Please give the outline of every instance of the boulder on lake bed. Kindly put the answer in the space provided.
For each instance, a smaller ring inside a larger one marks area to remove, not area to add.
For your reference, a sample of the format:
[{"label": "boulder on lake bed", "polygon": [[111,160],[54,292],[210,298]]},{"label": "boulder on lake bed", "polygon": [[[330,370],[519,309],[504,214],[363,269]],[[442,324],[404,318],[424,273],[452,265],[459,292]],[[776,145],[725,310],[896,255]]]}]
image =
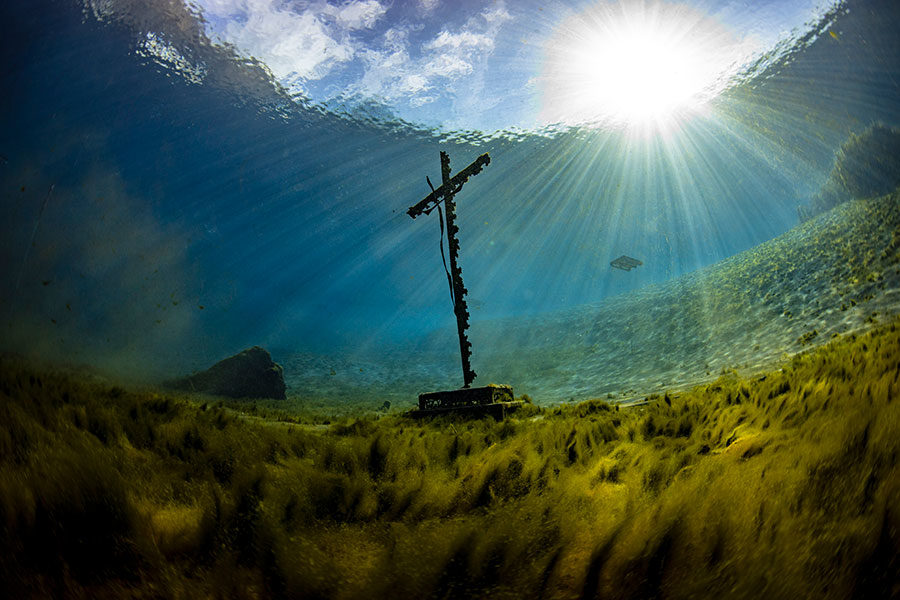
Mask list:
[{"label": "boulder on lake bed", "polygon": [[166,382],[167,387],[180,390],[206,393],[235,398],[262,398],[285,399],[285,385],[282,366],[273,361],[269,352],[259,346],[255,346],[217,363],[205,371],[182,377]]}]

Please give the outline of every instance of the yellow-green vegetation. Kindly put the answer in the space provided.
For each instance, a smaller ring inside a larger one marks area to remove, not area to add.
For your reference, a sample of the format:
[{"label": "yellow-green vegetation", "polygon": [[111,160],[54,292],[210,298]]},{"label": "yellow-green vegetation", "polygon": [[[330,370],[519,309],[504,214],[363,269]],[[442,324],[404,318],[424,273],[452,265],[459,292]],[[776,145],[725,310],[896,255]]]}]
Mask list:
[{"label": "yellow-green vegetation", "polygon": [[806,598],[890,597],[900,594],[900,321],[862,335],[840,338],[791,360],[779,370],[747,380],[730,374],[692,391],[650,398],[645,405],[617,408],[602,401],[527,410],[511,420],[415,422],[397,414],[316,426],[272,420],[180,396],[127,389],[32,369],[16,358],[3,358],[0,382],[0,586],[14,597],[121,597],[190,598],[327,597],[646,598],[655,597]]}]

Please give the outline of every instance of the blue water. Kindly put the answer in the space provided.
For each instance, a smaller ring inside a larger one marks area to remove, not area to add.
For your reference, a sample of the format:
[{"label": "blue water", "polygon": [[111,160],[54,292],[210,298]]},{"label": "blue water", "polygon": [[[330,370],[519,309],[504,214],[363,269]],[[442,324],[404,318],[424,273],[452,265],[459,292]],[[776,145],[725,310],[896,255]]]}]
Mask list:
[{"label": "blue water", "polygon": [[[405,210],[430,192],[424,177],[440,180],[439,151],[449,152],[454,172],[488,151],[492,163],[457,196],[461,263],[472,315],[475,369],[501,384],[505,369],[478,360],[495,354],[506,322],[551,323],[564,313],[673,280],[769,241],[798,225],[796,208],[822,186],[842,142],[874,121],[900,126],[900,4],[893,0],[847,1],[770,53],[768,62],[711,101],[710,108],[663,135],[640,135],[618,126],[521,128],[521,89],[496,97],[479,121],[497,129],[471,130],[453,126],[466,116],[462,102],[448,102],[446,126],[435,111],[416,121],[388,105],[323,103],[277,86],[262,64],[208,41],[192,10],[137,9],[125,1],[15,0],[0,6],[2,89],[0,96],[0,269],[2,349],[151,379],[196,370],[251,345],[262,345],[295,367],[295,394],[325,393],[332,364],[348,370],[390,368],[390,377],[456,387],[454,321],[441,262],[437,214],[411,220]],[[146,52],[148,33],[171,42],[192,65],[202,65],[202,78]],[[765,32],[779,3],[769,3],[756,14],[749,3],[718,3],[719,12],[741,13],[743,26]],[[605,384],[589,386],[564,381],[545,393],[554,399],[606,392]],[[557,22],[530,2],[514,8],[535,14],[534,37]],[[444,19],[463,19],[489,3],[468,2],[455,9],[442,2]],[[609,261],[622,254],[639,258],[644,265],[629,272],[609,268]],[[449,348],[425,359],[423,340],[448,340]],[[550,3],[546,10],[567,14],[575,4]],[[528,70],[521,59],[510,72],[510,81]],[[504,101],[516,118],[504,124]],[[516,372],[513,354],[506,354],[509,373]],[[575,343],[560,335],[555,348]],[[396,367],[405,355],[409,372]],[[654,386],[659,378],[640,370]]]}]

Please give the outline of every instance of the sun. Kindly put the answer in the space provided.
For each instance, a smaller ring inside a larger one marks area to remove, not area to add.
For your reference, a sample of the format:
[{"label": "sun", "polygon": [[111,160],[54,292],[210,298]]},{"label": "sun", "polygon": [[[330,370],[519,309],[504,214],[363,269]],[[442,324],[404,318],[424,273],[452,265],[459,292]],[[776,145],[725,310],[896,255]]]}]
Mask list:
[{"label": "sun", "polygon": [[748,42],[739,39],[716,20],[684,5],[642,2],[624,2],[613,4],[604,2],[563,22],[546,43],[543,72],[540,78],[542,96],[541,119],[544,123],[579,125],[615,122],[627,125],[652,123],[662,127],[681,116],[696,111],[727,87],[752,54]]}]

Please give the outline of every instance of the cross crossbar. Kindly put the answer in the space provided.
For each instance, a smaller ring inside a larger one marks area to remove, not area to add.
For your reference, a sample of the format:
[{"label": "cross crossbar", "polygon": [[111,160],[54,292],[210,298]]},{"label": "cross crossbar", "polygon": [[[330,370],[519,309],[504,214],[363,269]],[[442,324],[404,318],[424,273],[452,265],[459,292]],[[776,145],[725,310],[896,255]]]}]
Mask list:
[{"label": "cross crossbar", "polygon": [[442,201],[448,196],[452,197],[459,192],[470,177],[481,172],[484,166],[490,164],[490,156],[486,153],[477,158],[474,162],[451,178],[440,186],[418,203],[407,210],[408,214],[414,219],[421,214],[428,214]]}]

